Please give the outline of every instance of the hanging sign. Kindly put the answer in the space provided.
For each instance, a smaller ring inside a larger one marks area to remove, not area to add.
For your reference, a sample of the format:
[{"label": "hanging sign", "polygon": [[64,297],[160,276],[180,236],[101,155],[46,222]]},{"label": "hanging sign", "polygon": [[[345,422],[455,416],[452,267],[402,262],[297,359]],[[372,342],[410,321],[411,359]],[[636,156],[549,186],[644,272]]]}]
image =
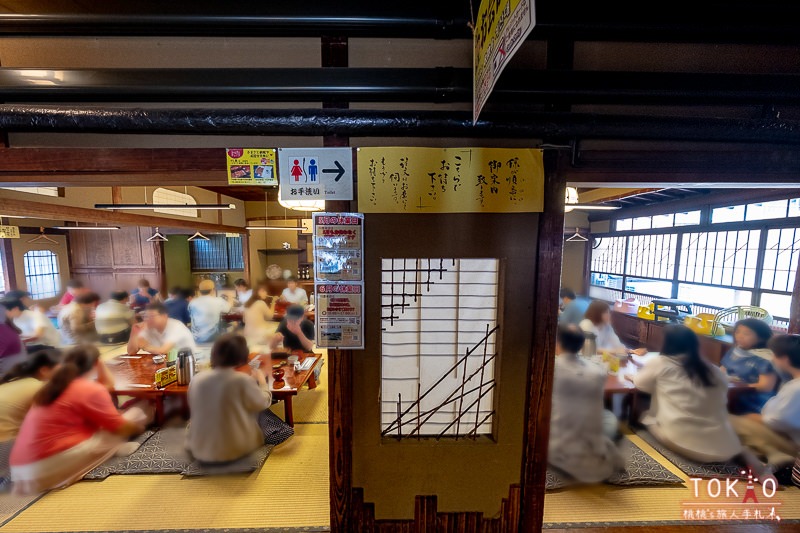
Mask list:
[{"label": "hanging sign", "polygon": [[480,113],[499,77],[513,56],[525,41],[535,25],[534,0],[481,0],[473,34],[473,121],[477,122]]},{"label": "hanging sign", "polygon": [[350,148],[295,148],[278,150],[280,186],[280,200],[353,200],[353,183],[352,152]]},{"label": "hanging sign", "polygon": [[543,184],[544,180],[542,151],[537,149],[477,148],[444,148],[377,147],[373,148],[358,148],[357,157],[359,206],[361,211],[371,213],[457,213],[480,212],[541,212],[543,208]]},{"label": "hanging sign", "polygon": [[316,346],[330,348],[363,349],[364,344],[363,331],[363,309],[364,305],[363,276],[363,213],[313,213],[313,237],[315,285]]},{"label": "hanging sign", "polygon": [[269,148],[226,148],[228,179],[228,185],[252,185],[273,186],[278,185],[276,169],[276,150]]},{"label": "hanging sign", "polygon": [[0,239],[19,239],[20,237],[19,227],[15,226],[7,225],[0,225]]}]

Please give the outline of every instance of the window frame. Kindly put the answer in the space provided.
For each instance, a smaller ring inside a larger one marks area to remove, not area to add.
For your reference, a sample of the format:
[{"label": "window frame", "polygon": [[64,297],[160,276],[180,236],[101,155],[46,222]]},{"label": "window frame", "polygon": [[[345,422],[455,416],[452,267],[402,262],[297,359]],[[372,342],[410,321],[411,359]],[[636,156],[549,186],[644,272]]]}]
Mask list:
[{"label": "window frame", "polygon": [[[60,294],[62,289],[61,276],[61,271],[58,253],[52,250],[44,249],[32,249],[27,251],[23,255],[23,267],[26,290],[30,293],[33,300],[40,300],[54,298]],[[29,267],[28,262],[29,254],[49,254],[50,259],[49,264],[51,270],[47,272],[29,273]],[[54,283],[55,290],[51,293],[44,293],[34,291],[34,285],[38,285],[38,283],[31,284],[32,279],[40,278],[51,277]]]},{"label": "window frame", "polygon": [[[195,240],[189,241],[190,268],[192,272],[245,272],[244,243],[241,234],[237,237],[231,237],[221,234],[208,235],[209,240]],[[224,239],[221,252],[224,252],[224,260],[225,264],[224,268],[200,268],[196,266],[196,254],[195,247],[206,243],[215,242],[220,238]],[[232,253],[230,239],[238,239],[240,240],[240,248],[242,252],[241,265],[232,263]]]}]

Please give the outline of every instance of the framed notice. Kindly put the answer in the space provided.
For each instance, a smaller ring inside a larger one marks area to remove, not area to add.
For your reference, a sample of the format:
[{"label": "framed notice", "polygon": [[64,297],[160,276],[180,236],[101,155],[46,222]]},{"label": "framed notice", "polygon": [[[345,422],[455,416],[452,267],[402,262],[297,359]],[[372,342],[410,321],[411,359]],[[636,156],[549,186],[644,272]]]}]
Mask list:
[{"label": "framed notice", "polygon": [[227,148],[226,153],[228,180],[228,185],[252,185],[273,186],[278,185],[278,181],[276,169],[276,150],[271,148]]},{"label": "framed notice", "polygon": [[364,216],[360,213],[313,213],[313,239],[315,283],[316,346],[328,348],[364,349],[363,330],[364,287],[363,282],[363,238]]},{"label": "framed notice", "polygon": [[315,285],[316,325],[316,346],[330,348],[363,349],[363,283],[319,283]]}]

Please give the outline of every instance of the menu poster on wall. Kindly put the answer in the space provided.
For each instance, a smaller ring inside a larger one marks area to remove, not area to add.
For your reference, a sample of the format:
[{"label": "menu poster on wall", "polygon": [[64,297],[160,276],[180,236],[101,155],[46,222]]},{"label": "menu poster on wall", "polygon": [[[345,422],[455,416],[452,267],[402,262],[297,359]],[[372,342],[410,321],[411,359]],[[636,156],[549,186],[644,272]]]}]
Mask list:
[{"label": "menu poster on wall", "polygon": [[364,216],[360,213],[313,213],[313,241],[315,268],[316,340],[318,347],[352,349],[363,349],[363,238]]},{"label": "menu poster on wall", "polygon": [[318,347],[332,348],[363,349],[363,283],[319,283],[315,286],[316,298],[316,342]]},{"label": "menu poster on wall", "polygon": [[543,208],[544,173],[542,151],[538,149],[510,148],[436,148],[393,147],[361,147],[357,152],[358,195],[359,207],[365,213],[466,213],[541,212]]},{"label": "menu poster on wall", "polygon": [[362,281],[363,277],[363,215],[355,213],[314,213],[314,235],[315,279],[319,281]]},{"label": "menu poster on wall", "polygon": [[274,186],[279,184],[276,170],[276,150],[269,148],[226,148],[228,180],[228,185],[251,185]]}]

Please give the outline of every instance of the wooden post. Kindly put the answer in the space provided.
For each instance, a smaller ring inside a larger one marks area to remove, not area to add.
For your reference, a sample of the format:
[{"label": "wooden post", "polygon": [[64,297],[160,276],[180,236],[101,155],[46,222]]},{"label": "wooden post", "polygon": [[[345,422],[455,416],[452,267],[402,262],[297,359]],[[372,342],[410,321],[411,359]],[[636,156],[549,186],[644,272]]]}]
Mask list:
[{"label": "wooden post", "polygon": [[[329,433],[330,503],[331,531],[353,531],[353,510],[351,505],[353,493],[352,472],[352,418],[353,414],[352,391],[353,386],[352,369],[353,352],[349,350],[332,350],[331,357],[329,379]],[[348,57],[348,38],[332,37],[323,37],[321,43],[321,67],[347,67],[349,62]],[[327,135],[323,137],[323,147],[349,147],[349,138],[335,135]],[[344,201],[326,202],[326,212],[347,212],[351,210],[350,202]],[[348,108],[347,102],[323,101],[323,108]]]},{"label": "wooden post", "polygon": [[536,281],[534,298],[533,349],[530,361],[526,400],[526,427],[524,437],[521,494],[521,531],[530,532],[540,531],[542,526],[550,415],[554,361],[555,339],[563,247],[565,180],[560,170],[561,166],[557,152],[547,150],[544,154],[544,210],[539,219],[537,245]]}]

